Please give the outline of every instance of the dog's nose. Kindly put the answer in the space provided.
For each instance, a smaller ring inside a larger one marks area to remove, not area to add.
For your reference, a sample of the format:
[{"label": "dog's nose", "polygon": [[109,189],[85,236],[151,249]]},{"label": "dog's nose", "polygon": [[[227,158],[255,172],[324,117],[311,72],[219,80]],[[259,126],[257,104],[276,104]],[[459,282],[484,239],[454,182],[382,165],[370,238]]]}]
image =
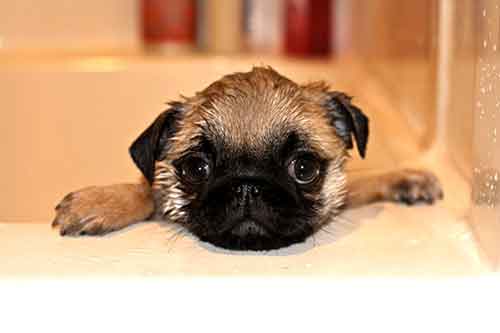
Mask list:
[{"label": "dog's nose", "polygon": [[262,191],[261,189],[258,185],[254,184],[250,184],[244,183],[236,186],[235,185],[234,191],[236,195],[240,200],[244,202],[249,201],[254,198],[260,196],[260,195]]}]

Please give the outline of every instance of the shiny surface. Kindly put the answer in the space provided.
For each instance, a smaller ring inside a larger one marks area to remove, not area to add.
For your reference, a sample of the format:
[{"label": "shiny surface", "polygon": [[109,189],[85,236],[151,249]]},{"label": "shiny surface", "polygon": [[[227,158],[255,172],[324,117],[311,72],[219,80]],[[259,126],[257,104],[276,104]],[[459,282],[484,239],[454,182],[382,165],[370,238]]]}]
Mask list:
[{"label": "shiny surface", "polygon": [[500,9],[497,1],[487,0],[476,1],[475,12],[477,24],[476,56],[474,59],[476,64],[473,117],[473,171],[472,176],[473,194],[472,223],[484,252],[497,268],[500,268],[500,184],[499,180],[500,174],[500,153],[497,133],[500,129],[500,99],[500,62],[499,58],[500,34],[498,28],[500,24]]}]

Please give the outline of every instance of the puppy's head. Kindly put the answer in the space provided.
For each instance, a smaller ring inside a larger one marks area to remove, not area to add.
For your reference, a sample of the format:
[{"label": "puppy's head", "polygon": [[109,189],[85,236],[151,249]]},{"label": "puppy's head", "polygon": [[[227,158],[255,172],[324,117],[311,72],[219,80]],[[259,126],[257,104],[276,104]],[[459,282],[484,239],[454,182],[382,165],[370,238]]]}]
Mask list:
[{"label": "puppy's head", "polygon": [[345,193],[344,163],[355,139],[360,155],[364,157],[368,135],[368,120],[357,107],[352,105],[348,96],[342,93],[329,91],[324,83],[298,85],[269,68],[255,68],[250,72],[225,76],[194,96],[181,102],[171,103],[171,108],[159,116],[150,127],[146,129],[130,148],[132,158],[153,187],[157,212],[170,220],[182,223],[198,238],[224,248],[257,250],[278,248],[302,241],[337,214],[343,204]]}]

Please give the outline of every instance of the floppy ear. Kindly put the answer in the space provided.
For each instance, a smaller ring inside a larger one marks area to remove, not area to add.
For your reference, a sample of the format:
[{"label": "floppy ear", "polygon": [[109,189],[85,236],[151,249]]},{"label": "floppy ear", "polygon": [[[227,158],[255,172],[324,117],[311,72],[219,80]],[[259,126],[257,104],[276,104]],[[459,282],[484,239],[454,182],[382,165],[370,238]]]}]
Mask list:
[{"label": "floppy ear", "polygon": [[327,93],[329,97],[327,101],[326,105],[332,126],[334,126],[338,134],[342,139],[348,149],[353,149],[352,136],[353,134],[354,136],[359,154],[363,158],[365,157],[366,149],[369,133],[368,119],[359,108],[351,103],[351,97],[341,92],[333,92]]},{"label": "floppy ear", "polygon": [[168,148],[169,140],[175,133],[177,129],[177,124],[183,110],[182,103],[170,103],[171,108],[159,115],[155,120],[132,144],[129,149],[130,154],[135,164],[141,171],[150,184],[153,183],[155,162],[163,158]]}]

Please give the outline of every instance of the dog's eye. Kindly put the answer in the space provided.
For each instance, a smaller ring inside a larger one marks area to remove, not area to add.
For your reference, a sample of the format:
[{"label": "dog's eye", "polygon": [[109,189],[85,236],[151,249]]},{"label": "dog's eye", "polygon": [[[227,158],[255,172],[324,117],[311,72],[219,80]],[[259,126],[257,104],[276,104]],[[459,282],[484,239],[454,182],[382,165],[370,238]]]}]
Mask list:
[{"label": "dog's eye", "polygon": [[320,170],[320,163],[312,157],[306,156],[292,160],[288,167],[288,173],[297,183],[302,184],[308,184],[314,181],[318,177]]},{"label": "dog's eye", "polygon": [[197,184],[207,180],[210,174],[210,165],[208,161],[202,157],[198,156],[190,156],[185,158],[181,166],[181,174],[182,178],[188,182],[193,184]]}]

